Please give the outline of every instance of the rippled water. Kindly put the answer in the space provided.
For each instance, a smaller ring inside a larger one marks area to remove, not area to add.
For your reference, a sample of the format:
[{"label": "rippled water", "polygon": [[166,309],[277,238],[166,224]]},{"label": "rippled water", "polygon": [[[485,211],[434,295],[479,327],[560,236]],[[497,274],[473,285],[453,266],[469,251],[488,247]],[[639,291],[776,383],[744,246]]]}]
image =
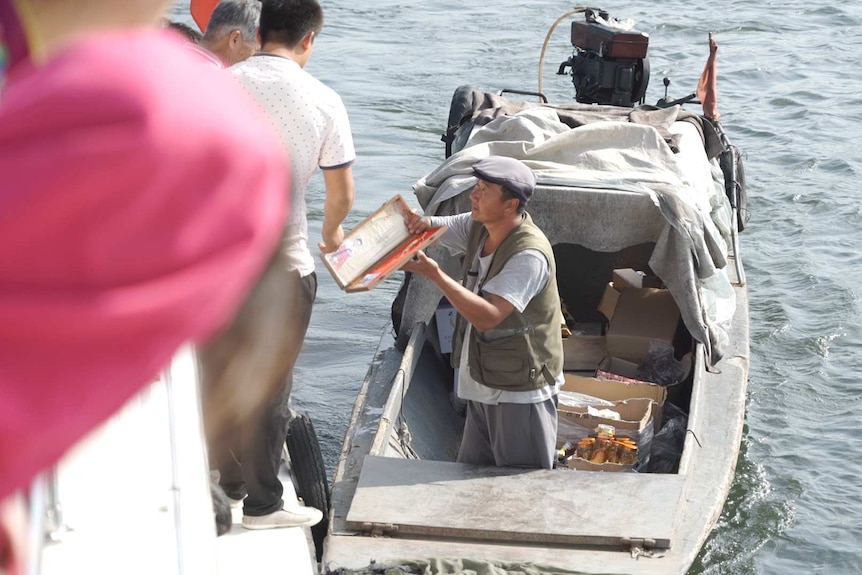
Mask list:
[{"label": "rippled water", "polygon": [[[715,574],[853,574],[862,572],[862,462],[862,432],[857,365],[862,357],[860,321],[862,217],[858,179],[862,170],[862,74],[858,61],[862,48],[862,4],[849,2],[827,6],[795,0],[759,3],[719,0],[706,7],[680,0],[604,4],[614,16],[636,20],[637,28],[650,34],[651,81],[648,102],[663,96],[662,76],[670,76],[673,98],[693,92],[707,55],[707,33],[713,32],[719,44],[719,108],[729,137],[744,150],[752,219],[742,238],[751,298],[751,364],[747,426],[734,485],[720,521],[691,572]],[[324,4],[327,22],[307,69],[341,94],[350,114],[359,158],[355,167],[358,194],[349,228],[397,192],[415,205],[410,185],[444,158],[440,139],[454,88],[467,82],[493,91],[505,88],[535,89],[541,43],[554,20],[573,6],[564,2],[499,0],[495,2],[435,2],[327,0]],[[294,401],[313,415],[329,467],[333,470],[355,397],[388,318],[389,304],[400,282],[396,277],[368,294],[343,295],[321,266],[319,295],[296,377]],[[545,92],[552,101],[572,99],[571,84],[553,72],[571,54],[566,23],[553,35],[546,59]],[[310,194],[312,234],[320,233],[323,186],[318,177]],[[177,2],[174,15],[187,20],[185,3]]]}]

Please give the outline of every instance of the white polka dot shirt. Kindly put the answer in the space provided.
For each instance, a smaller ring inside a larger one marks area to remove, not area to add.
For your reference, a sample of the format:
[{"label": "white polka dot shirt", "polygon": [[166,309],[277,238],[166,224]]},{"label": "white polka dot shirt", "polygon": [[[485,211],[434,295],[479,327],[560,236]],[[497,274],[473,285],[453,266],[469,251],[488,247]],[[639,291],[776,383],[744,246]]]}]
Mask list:
[{"label": "white polka dot shirt", "polygon": [[308,184],[318,167],[324,170],[343,167],[351,164],[356,157],[347,113],[339,94],[303,70],[297,63],[286,57],[268,54],[259,54],[233,66],[229,69],[259,104],[279,134],[290,160],[293,183],[290,200],[290,208],[284,245],[291,270],[298,270],[303,277],[314,271],[314,260],[308,247],[307,211],[305,197]]}]

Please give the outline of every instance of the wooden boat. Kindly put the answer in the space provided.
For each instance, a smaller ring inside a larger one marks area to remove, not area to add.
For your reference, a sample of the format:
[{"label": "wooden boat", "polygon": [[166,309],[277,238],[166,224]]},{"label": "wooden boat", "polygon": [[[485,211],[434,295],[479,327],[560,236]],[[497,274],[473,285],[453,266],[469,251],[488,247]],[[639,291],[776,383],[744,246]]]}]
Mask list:
[{"label": "wooden boat", "polygon": [[[685,110],[681,104],[696,103],[694,96],[649,107],[641,106],[648,73],[642,34],[617,29],[606,13],[587,11],[585,21],[572,23],[575,55],[559,68],[571,67],[579,103],[562,105],[521,101],[464,86],[455,91],[446,135],[447,159],[414,187],[425,213],[446,215],[467,211],[471,162],[492,153],[523,159],[537,173],[538,185],[527,210],[554,245],[560,295],[578,326],[602,319],[596,310],[617,269],[629,268],[655,275],[682,315],[672,346],[674,361],[689,357],[688,370],[667,385],[662,424],[651,440],[652,463],[617,473],[574,469],[535,470],[474,466],[455,462],[464,420],[452,395],[452,375],[445,346],[445,310],[435,287],[419,276],[407,277],[393,306],[394,333],[386,329],[356,401],[334,478],[330,528],[325,546],[324,566],[340,573],[399,564],[404,572],[457,572],[467,561],[532,567],[546,573],[680,574],[689,569],[720,514],[734,476],[743,427],[748,369],[748,302],[737,234],[745,224],[744,185],[739,157],[717,122]],[[453,276],[459,262],[438,247],[427,251]],[[667,460],[657,447],[670,434],[682,447]],[[583,365],[576,353],[571,364],[584,376],[595,376],[595,364]],[[619,349],[608,332],[597,337],[609,348]],[[663,434],[675,420],[678,433]],[[625,281],[625,272],[617,272],[617,284]]]}]

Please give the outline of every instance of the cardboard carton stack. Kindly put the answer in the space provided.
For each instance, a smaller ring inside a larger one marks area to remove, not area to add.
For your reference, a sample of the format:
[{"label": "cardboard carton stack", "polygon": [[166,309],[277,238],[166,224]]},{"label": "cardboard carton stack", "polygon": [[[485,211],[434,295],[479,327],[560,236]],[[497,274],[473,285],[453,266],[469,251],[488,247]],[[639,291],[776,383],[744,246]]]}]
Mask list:
[{"label": "cardboard carton stack", "polygon": [[[614,270],[613,280],[606,287],[599,305],[599,310],[608,322],[603,334],[599,325],[575,326],[572,336],[564,339],[566,382],[561,395],[571,392],[601,399],[613,403],[606,408],[619,414],[620,420],[603,418],[585,406],[572,406],[561,400],[559,407],[558,447],[567,441],[574,443],[592,433],[602,423],[613,425],[619,434],[631,437],[638,444],[638,461],[635,467],[642,468],[648,460],[652,435],[659,430],[667,391],[664,387],[635,379],[638,366],[651,348],[657,346],[673,346],[680,318],[680,313],[669,291],[661,288],[659,279],[631,270]],[[611,463],[596,464],[572,457],[566,464],[571,468],[583,470],[614,471],[629,471],[634,466]]]},{"label": "cardboard carton stack", "polygon": [[[560,400],[558,408],[558,447],[568,441],[574,444],[593,433],[600,424],[613,425],[617,434],[632,438],[638,447],[638,467],[644,467],[648,462],[651,440],[661,419],[661,413],[666,397],[666,390],[661,386],[644,382],[631,383],[565,374],[565,383],[560,392]],[[574,457],[567,462],[568,466],[574,469],[604,471],[621,471],[631,469],[633,465],[625,465],[610,463],[594,464]],[[567,399],[567,393],[574,393],[578,397],[589,396],[603,401],[592,409],[586,405],[569,406]],[[617,414],[619,419],[608,417],[604,409]]]}]

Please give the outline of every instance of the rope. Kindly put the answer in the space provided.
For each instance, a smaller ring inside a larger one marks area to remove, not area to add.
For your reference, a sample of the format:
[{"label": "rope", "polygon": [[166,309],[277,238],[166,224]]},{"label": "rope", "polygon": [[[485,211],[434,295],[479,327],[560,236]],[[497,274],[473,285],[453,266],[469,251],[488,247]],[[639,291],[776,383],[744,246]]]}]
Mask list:
[{"label": "rope", "polygon": [[[399,407],[399,414],[397,420],[397,434],[399,443],[405,455],[413,459],[420,459],[418,453],[410,446],[411,436],[404,415],[405,386],[401,385],[401,403]],[[404,373],[404,369],[398,368],[400,372]]]},{"label": "rope", "polygon": [[689,432],[697,443],[699,447],[703,447],[697,436],[692,429],[687,429],[685,433],[689,434]]}]

